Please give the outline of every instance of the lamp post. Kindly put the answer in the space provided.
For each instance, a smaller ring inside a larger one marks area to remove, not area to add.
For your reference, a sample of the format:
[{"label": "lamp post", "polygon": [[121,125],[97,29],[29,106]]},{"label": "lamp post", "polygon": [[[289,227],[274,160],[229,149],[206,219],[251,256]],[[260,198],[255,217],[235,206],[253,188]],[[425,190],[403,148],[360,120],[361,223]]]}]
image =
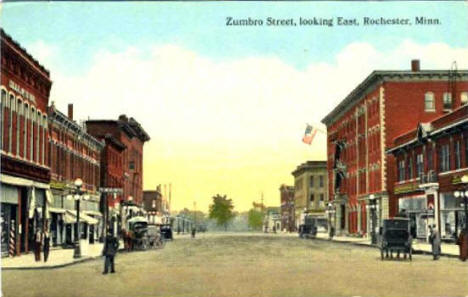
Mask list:
[{"label": "lamp post", "polygon": [[[454,196],[457,198],[462,198],[463,200],[462,199],[464,206],[464,212],[465,220],[464,218],[465,225],[464,227],[467,232],[468,230],[468,187],[465,186],[465,189],[463,190],[458,190],[454,192]],[[464,175],[461,179],[461,182],[466,185],[467,184],[468,184],[468,175]]]},{"label": "lamp post", "polygon": [[76,220],[76,228],[75,239],[76,237],[75,244],[74,253],[73,257],[76,258],[81,258],[80,239],[81,236],[79,219],[80,217],[80,200],[82,193],[83,193],[81,189],[83,182],[80,178],[77,178],[74,182],[74,184],[76,188],[74,197],[76,206],[76,213],[77,211]]},{"label": "lamp post", "polygon": [[374,195],[372,193],[369,197],[369,207],[371,211],[371,244],[377,244],[377,238],[375,230],[376,224],[376,200]]}]

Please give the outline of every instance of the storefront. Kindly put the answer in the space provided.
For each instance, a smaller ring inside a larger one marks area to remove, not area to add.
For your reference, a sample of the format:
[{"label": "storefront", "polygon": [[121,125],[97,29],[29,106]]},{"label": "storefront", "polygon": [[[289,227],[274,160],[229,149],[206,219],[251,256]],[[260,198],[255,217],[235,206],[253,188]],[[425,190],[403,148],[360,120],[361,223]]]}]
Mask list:
[{"label": "storefront", "polygon": [[[434,212],[432,208],[428,206],[428,198],[424,195],[420,195],[418,196],[404,197],[399,199],[398,202],[399,213],[406,213],[410,220],[411,230],[411,235],[415,238],[423,239],[427,239],[429,232],[429,226],[435,224],[434,217]],[[429,201],[429,205],[433,202]]]},{"label": "storefront", "polygon": [[440,208],[441,238],[448,240],[454,240],[457,238],[465,223],[465,216],[463,203],[461,198],[456,198],[453,194],[453,192],[444,192],[440,194]]}]

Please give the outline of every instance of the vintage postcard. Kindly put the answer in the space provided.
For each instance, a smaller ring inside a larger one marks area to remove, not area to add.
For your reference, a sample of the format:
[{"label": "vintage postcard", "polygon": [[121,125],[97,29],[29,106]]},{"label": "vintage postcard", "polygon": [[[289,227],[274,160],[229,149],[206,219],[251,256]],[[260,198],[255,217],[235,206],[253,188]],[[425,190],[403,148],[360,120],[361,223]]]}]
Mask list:
[{"label": "vintage postcard", "polygon": [[4,297],[191,296],[468,296],[468,6],[466,1],[97,1],[7,1],[1,4],[1,123],[0,128],[1,292]]}]

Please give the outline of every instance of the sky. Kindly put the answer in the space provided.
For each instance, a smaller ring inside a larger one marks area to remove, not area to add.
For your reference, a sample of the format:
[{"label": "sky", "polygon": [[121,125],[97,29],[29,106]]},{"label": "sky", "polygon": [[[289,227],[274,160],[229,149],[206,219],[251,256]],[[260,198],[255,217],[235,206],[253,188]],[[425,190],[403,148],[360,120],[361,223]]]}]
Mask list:
[{"label": "sky", "polygon": [[[224,194],[233,199],[236,210],[248,210],[254,201],[260,201],[262,193],[267,206],[280,205],[280,184],[294,185],[292,171],[304,161],[326,159],[326,134],[319,132],[311,146],[301,142],[307,122],[324,130],[320,122],[352,89],[374,70],[409,70],[411,59],[421,59],[421,69],[448,69],[454,60],[460,69],[468,69],[468,7],[466,2],[381,2],[161,2],[78,2],[2,3],[1,27],[49,70],[53,83],[50,99],[64,113],[68,103],[74,103],[75,119],[114,119],[124,113],[140,122],[152,139],[144,145],[144,190],[155,189],[158,184],[172,184],[172,209],[192,208],[195,200],[199,210],[207,211],[213,195]],[[297,23],[300,19],[335,18],[335,26],[226,26],[226,17],[240,19],[293,18]],[[409,18],[413,23],[415,17],[439,18],[441,24],[428,26],[362,26],[362,17],[379,18]],[[356,18],[361,26],[336,26],[336,17]]]}]

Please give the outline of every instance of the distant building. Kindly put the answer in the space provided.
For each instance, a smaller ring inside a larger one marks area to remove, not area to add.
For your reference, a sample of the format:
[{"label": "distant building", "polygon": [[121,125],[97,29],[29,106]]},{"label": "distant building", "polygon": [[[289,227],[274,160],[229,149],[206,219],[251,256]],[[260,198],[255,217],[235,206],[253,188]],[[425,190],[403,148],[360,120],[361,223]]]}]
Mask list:
[{"label": "distant building", "polygon": [[263,229],[265,233],[280,232],[282,229],[281,218],[280,209],[279,207],[266,207],[265,212],[265,214],[263,224]]},{"label": "distant building", "polygon": [[[372,219],[368,210],[372,199],[376,204],[377,225],[385,218],[395,216],[398,211],[398,200],[390,199],[394,193],[396,160],[393,156],[385,153],[388,148],[392,147],[395,138],[412,130],[421,122],[428,122],[460,107],[468,91],[468,70],[421,70],[419,60],[412,60],[410,70],[388,71],[374,71],[335,107],[322,121],[327,127],[327,162],[329,178],[329,193],[336,209],[336,232],[370,235]],[[373,228],[378,229],[378,225]]]},{"label": "distant building", "polygon": [[465,105],[447,114],[432,121],[418,124],[416,128],[396,138],[393,147],[386,152],[393,154],[396,160],[393,170],[394,176],[394,191],[392,197],[397,203],[399,213],[405,212],[410,219],[414,238],[426,239],[428,235],[428,225],[435,224],[440,232],[442,239],[454,241],[464,227],[466,220],[465,216],[463,198],[455,196],[455,191],[467,191],[468,183],[462,180],[468,178],[468,92],[462,101]]},{"label": "distant building", "polygon": [[[73,118],[73,105],[69,103],[67,116],[55,108],[53,104],[49,107],[49,149],[51,176],[50,187],[53,195],[50,207],[48,209],[50,213],[50,228],[51,240],[53,245],[65,244],[72,245],[77,239],[78,234],[87,239],[93,244],[104,232],[103,215],[100,211],[100,167],[101,153],[104,147],[104,143],[99,141],[87,133],[84,128],[77,124]],[[81,229],[78,233],[76,227],[76,204],[73,198],[76,189],[73,182],[79,177],[83,182],[82,190],[85,198],[80,203],[80,221],[84,221],[80,225]]]},{"label": "distant building", "polygon": [[295,208],[294,186],[288,186],[283,184],[279,189],[280,190],[281,212],[280,210],[281,216],[281,222],[282,228],[288,231],[288,232],[292,232],[296,231],[295,220]]},{"label": "distant building", "polygon": [[319,216],[325,216],[325,212],[328,201],[327,165],[327,161],[308,161],[300,165],[291,173],[293,174],[295,181],[294,191],[295,223],[297,229],[301,223],[301,219],[305,213],[310,213]]},{"label": "distant building", "polygon": [[1,94],[0,108],[1,114],[0,128],[1,170],[0,178],[1,216],[1,246],[2,256],[14,256],[32,249],[33,239],[36,228],[43,230],[46,217],[44,211],[51,196],[49,188],[50,176],[50,170],[48,156],[48,122],[47,109],[52,82],[48,71],[23,48],[0,28],[0,40],[1,62],[0,72],[1,82],[0,90]]},{"label": "distant building", "polygon": [[145,190],[143,193],[143,201],[144,209],[146,212],[149,223],[156,224],[162,224],[163,222],[162,218],[164,214],[163,203],[163,196],[161,192],[160,186],[155,190]]}]

